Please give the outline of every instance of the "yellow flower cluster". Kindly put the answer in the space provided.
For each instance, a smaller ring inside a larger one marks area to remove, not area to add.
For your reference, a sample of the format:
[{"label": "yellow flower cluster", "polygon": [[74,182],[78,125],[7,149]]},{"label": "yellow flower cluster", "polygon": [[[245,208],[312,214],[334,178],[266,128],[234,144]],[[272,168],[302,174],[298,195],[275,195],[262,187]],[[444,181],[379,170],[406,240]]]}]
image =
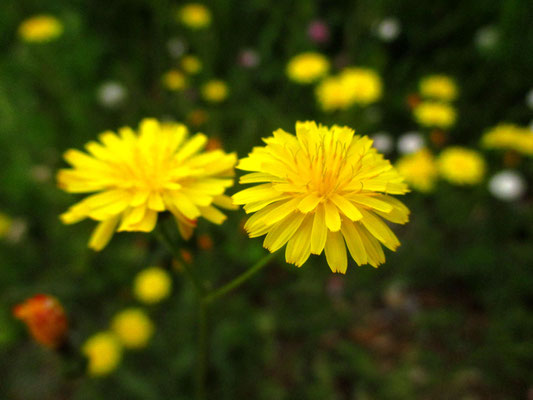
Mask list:
[{"label": "yellow flower cluster", "polygon": [[456,113],[453,107],[445,103],[442,103],[430,101],[426,101],[421,103],[415,107],[414,112],[415,118],[420,125],[432,128],[440,128],[445,129],[453,126],[456,120]]},{"label": "yellow flower cluster", "polygon": [[211,13],[209,9],[204,5],[199,3],[189,3],[180,8],[177,16],[179,21],[189,28],[194,30],[198,30],[203,29],[209,26],[211,22]]},{"label": "yellow flower cluster", "polygon": [[434,189],[435,184],[438,178],[438,171],[437,164],[433,155],[428,149],[424,148],[414,153],[406,155],[399,159],[396,165],[399,174],[403,176],[408,184],[414,189],[421,192],[429,192]]},{"label": "yellow flower cluster", "polygon": [[533,133],[530,129],[513,124],[499,124],[484,134],[482,138],[482,143],[483,147],[491,149],[509,149],[523,154],[533,156]]},{"label": "yellow flower cluster", "polygon": [[37,43],[48,42],[58,38],[63,32],[63,25],[56,17],[49,15],[37,15],[23,21],[19,27],[18,32],[19,35],[24,41]]},{"label": "yellow flower cluster", "polygon": [[460,185],[473,185],[481,182],[484,176],[486,167],[484,159],[479,152],[472,150],[456,146],[451,146],[442,151],[437,160],[440,175],[445,179],[452,183]]},{"label": "yellow flower cluster", "polygon": [[289,78],[295,82],[302,84],[309,84],[317,81],[328,73],[330,66],[328,59],[324,55],[313,52],[305,52],[307,53],[302,53],[292,58],[288,63],[286,68],[286,72]]},{"label": "yellow flower cluster", "polygon": [[174,216],[181,234],[186,240],[191,236],[198,218],[202,217],[216,224],[222,223],[227,217],[213,206],[234,209],[231,199],[224,195],[225,189],[233,185],[234,166],[236,162],[236,154],[227,154],[220,150],[202,152],[208,140],[204,134],[199,133],[189,138],[187,126],[177,123],[160,123],[154,119],[145,119],[140,124],[138,133],[128,127],[120,129],[118,134],[108,131],[100,135],[100,142],[89,142],[86,146],[87,153],[76,150],[68,150],[63,157],[73,168],[60,170],[58,174],[58,184],[63,190],[73,193],[97,192],[69,208],[60,218],[64,223],[69,224],[89,218],[99,222],[90,240],[89,246],[95,250],[100,250],[108,243],[115,231],[136,231],[149,232],[153,230],[160,212],[169,211]]},{"label": "yellow flower cluster", "polygon": [[246,213],[254,213],[247,221],[244,227],[251,238],[266,235],[263,246],[273,253],[286,245],[286,261],[301,267],[312,253],[319,255],[324,251],[331,271],[345,273],[347,269],[346,246],[357,265],[368,264],[376,267],[385,261],[382,245],[394,251],[401,244],[383,219],[402,225],[408,221],[409,209],[391,195],[407,193],[408,189],[402,178],[390,163],[372,147],[372,140],[367,137],[355,135],[353,130],[347,127],[334,126],[330,128],[311,122],[297,122],[296,127],[296,136],[279,129],[274,132],[272,137],[263,139],[267,146],[254,148],[248,157],[240,160],[237,168],[250,172],[240,178],[240,183],[257,185],[234,194],[233,199],[236,204],[243,204]]},{"label": "yellow flower cluster", "polygon": [[355,104],[362,105],[368,105],[380,99],[382,94],[382,82],[380,77],[375,71],[365,68],[349,67],[342,71],[338,75],[325,78],[316,88],[316,97],[321,106],[324,111],[330,111],[348,108]]},{"label": "yellow flower cluster", "polygon": [[447,102],[455,100],[458,92],[457,86],[453,79],[445,75],[431,75],[421,79],[419,86],[419,91],[422,97]]}]

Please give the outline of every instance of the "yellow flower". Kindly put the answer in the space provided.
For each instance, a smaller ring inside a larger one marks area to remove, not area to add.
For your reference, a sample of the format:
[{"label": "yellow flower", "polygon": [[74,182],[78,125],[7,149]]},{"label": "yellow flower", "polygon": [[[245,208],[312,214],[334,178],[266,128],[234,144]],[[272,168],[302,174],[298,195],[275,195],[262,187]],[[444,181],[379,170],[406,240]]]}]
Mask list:
[{"label": "yellow flower", "polygon": [[186,73],[194,75],[200,72],[202,68],[202,64],[198,57],[191,55],[187,55],[182,58],[181,62],[181,66],[182,68]]},{"label": "yellow flower", "polygon": [[441,176],[452,183],[460,185],[471,185],[479,183],[483,178],[485,171],[485,164],[484,160],[479,152],[460,147],[450,147],[442,151],[438,158],[438,166]]},{"label": "yellow flower", "polygon": [[337,77],[327,77],[319,83],[315,90],[316,97],[321,106],[324,111],[331,111],[348,108],[351,104],[349,103],[341,80]]},{"label": "yellow flower", "polygon": [[521,127],[513,124],[499,124],[484,134],[482,138],[482,143],[483,147],[493,149],[510,149],[528,155],[533,155],[533,133],[530,129]]},{"label": "yellow flower", "polygon": [[302,84],[308,84],[316,81],[328,73],[330,65],[328,59],[321,54],[312,52],[306,52],[293,57],[288,63],[286,68],[286,72],[289,78],[295,82]]},{"label": "yellow flower", "polygon": [[58,19],[50,15],[37,15],[23,21],[19,27],[18,32],[19,36],[25,41],[39,43],[52,41],[61,35],[63,31],[63,25]]},{"label": "yellow flower", "polygon": [[341,82],[347,97],[347,101],[350,105],[353,104],[368,105],[380,99],[382,94],[382,83],[378,74],[372,69],[351,67],[342,71],[340,75]]},{"label": "yellow flower", "polygon": [[162,81],[164,86],[168,89],[174,91],[180,91],[186,88],[186,79],[183,73],[174,69],[167,72],[163,75]]},{"label": "yellow flower", "polygon": [[178,15],[178,19],[186,26],[192,29],[201,29],[205,28],[210,25],[211,21],[211,14],[209,9],[205,5],[198,3],[190,3],[185,5],[179,10]]},{"label": "yellow flower", "polygon": [[100,332],[89,338],[84,344],[82,348],[82,353],[88,357],[88,373],[93,376],[100,376],[108,374],[117,368],[122,358],[122,349],[119,341],[115,334],[111,332]]},{"label": "yellow flower", "polygon": [[226,188],[233,185],[234,166],[236,162],[236,154],[227,154],[220,150],[201,152],[209,139],[203,134],[199,133],[189,138],[186,126],[178,123],[160,124],[156,119],[144,119],[140,124],[138,133],[127,127],[120,129],[118,134],[108,131],[100,135],[100,142],[89,142],[86,146],[87,153],[70,149],[64,154],[65,160],[74,168],[59,170],[58,183],[63,190],[73,193],[97,192],[69,208],[61,217],[63,223],[70,224],[89,218],[99,222],[90,239],[89,247],[100,251],[108,242],[115,231],[136,231],[149,232],[154,229],[159,212],[170,211],[174,216],[182,236],[187,239],[191,236],[198,218],[203,217],[219,225],[227,218],[214,205],[226,208],[234,208],[229,197],[223,194]]},{"label": "yellow flower", "polygon": [[219,80],[211,80],[204,84],[201,89],[201,93],[203,97],[206,101],[214,103],[218,103],[223,101],[227,98],[228,94],[228,88],[227,84],[223,81]]},{"label": "yellow flower", "polygon": [[434,157],[428,149],[423,148],[414,153],[403,156],[397,163],[396,167],[400,175],[402,175],[410,186],[415,189],[422,192],[428,192],[432,190],[438,177],[438,169]]},{"label": "yellow flower", "polygon": [[119,313],[112,319],[112,330],[117,336],[122,345],[127,348],[137,349],[145,347],[153,334],[154,328],[152,321],[149,318],[141,309],[135,308],[130,308]]},{"label": "yellow flower", "polygon": [[344,70],[338,75],[325,78],[316,88],[315,93],[318,101],[324,111],[330,111],[346,109],[356,104],[364,106],[372,103],[380,99],[382,94],[382,83],[380,77],[373,70],[362,68],[351,67]]},{"label": "yellow flower", "polygon": [[143,303],[152,304],[159,302],[170,295],[172,288],[172,281],[168,272],[162,268],[153,266],[146,269],[137,274],[134,283],[134,293],[136,298]]},{"label": "yellow flower", "polygon": [[9,232],[11,228],[13,220],[7,215],[3,213],[0,213],[0,238],[2,238],[6,236]]},{"label": "yellow flower", "polygon": [[447,76],[443,75],[432,75],[424,78],[420,81],[419,87],[420,93],[423,97],[430,98],[443,101],[451,101],[456,99],[458,90],[454,80]]},{"label": "yellow flower", "polygon": [[428,127],[436,127],[445,129],[454,125],[456,118],[456,112],[450,105],[442,103],[428,101],[420,103],[414,110],[414,114],[415,118],[420,125]]},{"label": "yellow flower", "polygon": [[381,218],[400,224],[408,222],[409,209],[390,194],[405,194],[408,190],[402,178],[388,161],[372,147],[372,140],[365,136],[354,135],[354,131],[347,127],[334,126],[330,128],[311,122],[296,122],[296,136],[279,129],[271,137],[263,139],[267,146],[254,148],[248,157],[240,160],[237,168],[252,172],[240,177],[240,183],[262,183],[241,191],[232,196],[235,204],[244,204],[246,213],[256,213],[248,219],[244,227],[250,237],[266,236],[263,244],[271,253],[286,245],[286,262],[302,266],[311,254],[320,254],[325,251],[327,261],[332,271],[345,273],[347,266],[347,257],[345,243],[353,259],[360,265],[368,263],[376,267],[386,261],[380,242],[393,251],[400,243],[394,234]]}]

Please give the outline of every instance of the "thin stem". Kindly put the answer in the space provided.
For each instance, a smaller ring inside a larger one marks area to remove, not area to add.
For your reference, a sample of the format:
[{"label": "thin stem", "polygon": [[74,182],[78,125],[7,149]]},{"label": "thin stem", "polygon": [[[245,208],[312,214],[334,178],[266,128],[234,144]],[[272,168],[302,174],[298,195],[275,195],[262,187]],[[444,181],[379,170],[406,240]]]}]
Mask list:
[{"label": "thin stem", "polygon": [[172,245],[172,241],[167,232],[163,229],[157,229],[155,232],[157,238],[164,244],[167,249],[181,264],[185,273],[191,281],[199,297],[202,297],[206,292],[205,288],[202,281],[192,272],[187,263],[183,258],[179,251]]},{"label": "thin stem", "polygon": [[208,305],[201,300],[198,305],[198,345],[197,352],[196,375],[196,394],[198,400],[202,400],[206,398],[206,377],[208,358],[208,324],[207,317]]},{"label": "thin stem", "polygon": [[274,254],[268,254],[257,262],[251,267],[228,283],[204,296],[202,300],[204,304],[209,304],[214,301],[235,289],[244,283],[269,263],[274,256]]}]

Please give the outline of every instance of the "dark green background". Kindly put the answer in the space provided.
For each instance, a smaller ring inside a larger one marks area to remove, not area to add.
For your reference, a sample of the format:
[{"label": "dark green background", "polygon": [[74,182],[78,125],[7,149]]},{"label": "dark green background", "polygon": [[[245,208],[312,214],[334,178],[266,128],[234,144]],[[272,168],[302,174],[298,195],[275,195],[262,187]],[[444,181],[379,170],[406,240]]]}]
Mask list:
[{"label": "dark green background", "polygon": [[[174,277],[175,292],[169,300],[148,309],[158,328],[148,349],[127,353],[121,367],[107,379],[63,378],[60,358],[30,342],[23,326],[12,318],[10,307],[38,291],[53,294],[62,301],[70,316],[72,342],[77,345],[97,331],[106,328],[115,311],[136,304],[130,289],[134,273],[153,263],[170,266],[169,256],[149,234],[117,234],[104,252],[96,254],[86,248],[93,221],[64,227],[57,216],[79,197],[63,194],[52,179],[37,182],[31,173],[37,165],[54,171],[64,166],[60,156],[66,148],[79,147],[103,130],[138,124],[143,117],[172,117],[183,122],[190,110],[203,106],[211,116],[203,131],[222,139],[225,149],[243,156],[278,126],[292,131],[296,119],[350,125],[362,134],[388,130],[395,137],[415,127],[405,101],[425,73],[447,73],[459,83],[458,122],[448,142],[476,147],[483,130],[503,120],[528,125],[533,115],[524,98],[532,86],[533,60],[532,6],[530,1],[319,1],[206,1],[213,14],[213,25],[204,32],[190,33],[173,20],[173,12],[180,3],[161,0],[34,0],[3,0],[0,7],[0,211],[27,222],[28,231],[20,242],[0,241],[0,399],[191,399],[195,341],[194,295],[189,283],[177,272]],[[530,191],[524,200],[509,204],[492,199],[484,183],[476,188],[459,188],[441,183],[433,195],[408,194],[404,199],[412,211],[412,222],[397,229],[402,245],[396,254],[387,252],[387,263],[379,269],[351,265],[345,276],[331,274],[323,256],[310,259],[300,270],[284,263],[282,251],[274,264],[212,309],[211,360],[209,374],[209,399],[525,399],[533,378],[533,316],[531,312],[533,276],[533,214]],[[376,69],[384,77],[384,99],[368,109],[325,115],[316,105],[312,89],[290,84],[283,71],[289,57],[313,48],[329,56]],[[209,232],[217,242],[214,251],[196,253],[194,267],[216,287],[264,255],[260,239],[248,240],[238,227],[245,213],[237,211],[220,227],[200,222],[198,232]],[[227,80],[232,94],[225,103],[211,107],[195,97],[169,93],[160,86],[160,76],[177,63],[167,54],[166,43],[170,37],[181,37],[204,64],[204,71],[192,81],[194,87],[213,77]],[[58,41],[41,45],[24,44],[15,34],[21,21],[35,13],[53,13],[65,23],[65,32]],[[97,87],[106,80],[120,80],[130,92],[123,106],[111,111],[100,106],[96,98]],[[373,32],[374,23],[391,16],[400,19],[402,34],[392,43],[383,43]],[[306,37],[307,24],[318,17],[330,24],[332,36],[329,44],[316,46]],[[478,49],[473,42],[477,31],[490,25],[499,33],[499,41],[492,49]],[[263,63],[250,71],[235,63],[242,48],[256,48]],[[503,168],[501,153],[486,153],[490,174]],[[523,159],[518,167],[531,185],[532,159]],[[195,240],[185,246],[196,252]]]}]

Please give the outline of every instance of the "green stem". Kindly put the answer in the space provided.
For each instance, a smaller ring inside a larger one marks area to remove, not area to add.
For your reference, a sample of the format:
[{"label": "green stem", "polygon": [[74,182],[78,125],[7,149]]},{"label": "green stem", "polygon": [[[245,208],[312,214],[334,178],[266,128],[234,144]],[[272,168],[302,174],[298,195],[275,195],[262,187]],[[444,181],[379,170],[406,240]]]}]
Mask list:
[{"label": "green stem", "polygon": [[197,352],[196,375],[196,394],[198,400],[202,400],[206,398],[206,378],[208,359],[208,328],[207,317],[208,305],[201,300],[198,305],[198,345]]},{"label": "green stem", "polygon": [[164,244],[167,249],[181,264],[185,273],[192,283],[198,296],[201,298],[206,292],[203,282],[196,276],[190,268],[187,263],[183,258],[178,249],[173,246],[171,238],[165,230],[161,228],[155,231],[156,237]]},{"label": "green stem", "polygon": [[209,304],[240,286],[268,264],[270,260],[274,257],[274,254],[268,254],[257,262],[251,267],[228,283],[221,287],[209,293],[203,297],[202,302],[206,304]]}]

